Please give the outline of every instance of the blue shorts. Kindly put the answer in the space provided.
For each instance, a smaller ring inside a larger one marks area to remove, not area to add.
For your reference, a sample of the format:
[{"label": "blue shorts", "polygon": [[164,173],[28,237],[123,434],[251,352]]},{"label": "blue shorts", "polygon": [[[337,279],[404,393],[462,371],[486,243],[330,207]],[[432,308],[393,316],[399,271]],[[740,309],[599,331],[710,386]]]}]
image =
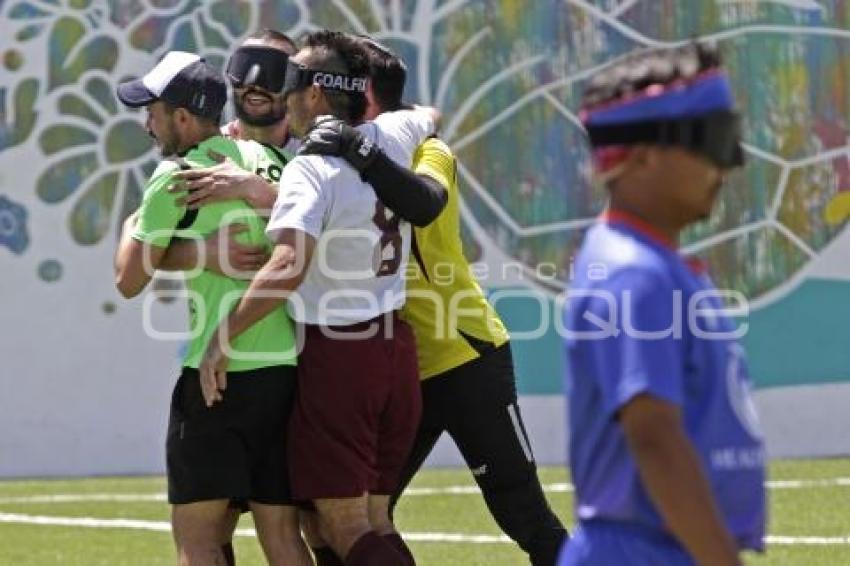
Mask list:
[{"label": "blue shorts", "polygon": [[695,562],[675,540],[664,533],[652,530],[646,527],[608,521],[589,521],[580,523],[564,547],[559,558],[558,566],[592,565],[605,566],[618,566],[622,565],[637,566],[695,566]]}]

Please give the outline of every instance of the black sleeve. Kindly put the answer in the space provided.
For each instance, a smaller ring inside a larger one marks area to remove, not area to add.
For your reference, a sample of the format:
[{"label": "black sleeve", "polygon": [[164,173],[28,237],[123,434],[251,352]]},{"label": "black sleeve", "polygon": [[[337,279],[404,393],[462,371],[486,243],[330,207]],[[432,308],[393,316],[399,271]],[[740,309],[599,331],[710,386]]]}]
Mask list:
[{"label": "black sleeve", "polygon": [[386,207],[403,219],[418,227],[425,227],[438,217],[448,202],[448,192],[439,182],[425,175],[417,175],[410,170],[397,164],[382,151],[378,150],[377,155],[361,174],[364,181],[370,184],[378,197]]}]

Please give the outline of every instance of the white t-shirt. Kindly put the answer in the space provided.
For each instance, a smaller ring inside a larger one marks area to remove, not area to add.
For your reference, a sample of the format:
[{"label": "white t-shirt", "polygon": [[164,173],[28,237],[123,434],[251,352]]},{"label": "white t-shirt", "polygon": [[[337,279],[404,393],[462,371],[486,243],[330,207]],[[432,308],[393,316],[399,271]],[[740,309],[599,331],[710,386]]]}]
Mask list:
[{"label": "white t-shirt", "polygon": [[[362,181],[358,173],[342,159],[315,155],[303,155],[295,158],[286,165],[281,178],[279,193],[266,231],[274,241],[279,230],[289,227],[305,232],[318,241],[304,280],[287,302],[290,315],[298,322],[327,325],[348,325],[366,321],[403,306],[405,298],[404,268],[407,264],[411,242],[411,225],[396,216],[378,200],[371,186]],[[429,114],[415,109],[382,114],[373,121],[357,127],[398,164],[409,167],[415,150],[434,130],[435,126]]]}]

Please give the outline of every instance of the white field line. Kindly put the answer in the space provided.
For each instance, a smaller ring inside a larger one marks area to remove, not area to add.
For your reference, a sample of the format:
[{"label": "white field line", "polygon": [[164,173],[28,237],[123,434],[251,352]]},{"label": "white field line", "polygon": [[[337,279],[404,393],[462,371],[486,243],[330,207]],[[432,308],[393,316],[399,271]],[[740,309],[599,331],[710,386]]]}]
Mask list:
[{"label": "white field line", "polygon": [[773,535],[769,535],[764,538],[767,545],[850,545],[850,536],[825,537],[813,536],[794,537],[790,536]]},{"label": "white field line", "polygon": [[[171,526],[168,521],[133,520],[127,519],[101,519],[86,517],[60,517],[5,513],[0,512],[0,523],[27,524],[45,526],[57,526],[91,528],[109,528],[143,530],[159,532],[171,532]],[[491,535],[448,533],[401,533],[406,540],[417,542],[448,542],[482,544],[497,543],[512,543],[510,539],[503,535]],[[252,528],[241,528],[236,530],[234,534],[241,537],[256,537],[256,531]]]},{"label": "white field line", "polygon": [[[101,519],[86,517],[60,517],[5,513],[0,513],[0,523],[25,524],[44,526],[58,526],[88,528],[102,528],[143,530],[159,532],[170,532],[171,526],[167,521],[155,521],[124,519]],[[464,543],[469,544],[492,544],[513,543],[510,539],[503,535],[494,535],[451,533],[426,533],[401,533],[406,540],[414,542]],[[771,535],[766,537],[766,544],[771,545],[850,545],[850,536],[827,537],[809,536],[796,537]],[[246,537],[256,537],[255,529],[243,528],[235,531],[235,536]]]},{"label": "white field line", "polygon": [[[480,494],[480,489],[474,485],[468,485],[466,486],[453,486],[433,488],[409,488],[404,491],[404,497],[411,496],[457,495]],[[573,492],[574,488],[572,484],[566,483],[555,483],[543,485],[544,491],[552,493],[558,493]]]},{"label": "white field line", "polygon": [[773,480],[766,482],[768,488],[773,489],[796,489],[818,487],[836,487],[834,486],[846,487],[850,486],[850,477],[840,477],[836,478],[832,478],[816,480]]},{"label": "white field line", "polygon": [[[785,480],[771,480],[766,482],[766,488],[771,489],[801,489],[835,487],[850,487],[850,477],[839,477],[814,480],[795,479]],[[404,492],[404,496],[476,494],[480,493],[479,487],[474,486],[452,486],[436,488],[409,488]],[[555,493],[574,492],[574,486],[569,483],[552,483],[543,486],[545,492]]]},{"label": "white field line", "polygon": [[81,494],[61,494],[30,496],[10,497],[0,497],[0,504],[9,504],[28,503],[37,504],[60,503],[101,502],[163,502],[167,501],[167,497],[165,493],[83,493]]},{"label": "white field line", "polygon": [[[26,496],[0,497],[0,504],[38,504],[92,502],[163,502],[167,501],[166,493],[82,493],[80,494],[62,494]],[[773,490],[839,487],[850,487],[850,477],[839,477],[815,480],[794,479],[784,480],[771,480],[766,483],[767,488]],[[458,485],[456,486],[409,488],[404,492],[404,496],[473,495],[481,493],[476,485]],[[574,486],[569,483],[553,483],[544,485],[544,491],[551,493],[569,493],[574,491]]]}]

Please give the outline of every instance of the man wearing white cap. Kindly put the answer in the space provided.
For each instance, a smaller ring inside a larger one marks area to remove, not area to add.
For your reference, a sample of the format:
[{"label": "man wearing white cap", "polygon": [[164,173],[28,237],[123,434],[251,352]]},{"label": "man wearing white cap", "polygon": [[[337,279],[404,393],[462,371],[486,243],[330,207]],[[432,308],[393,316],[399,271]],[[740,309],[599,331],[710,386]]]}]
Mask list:
[{"label": "man wearing white cap", "polygon": [[[232,341],[229,387],[221,393],[221,402],[207,408],[201,393],[197,368],[212,332],[249,285],[234,272],[231,277],[200,269],[187,274],[191,340],[172,398],[166,446],[169,501],[172,505],[172,526],[181,564],[223,564],[225,559],[220,546],[230,500],[249,501],[260,541],[270,564],[299,566],[313,563],[298,531],[296,510],[292,507],[287,465],[286,428],[295,392],[295,343],[292,323],[283,309],[275,310]],[[170,191],[177,171],[214,164],[211,154],[223,155],[244,169],[260,174],[276,161],[271,150],[254,142],[228,139],[220,135],[219,123],[227,92],[222,76],[196,55],[171,51],[144,77],[118,86],[118,98],[129,107],[147,107],[147,127],[165,158],[148,181],[140,209],[125,221],[115,260],[116,283],[120,292],[128,298],[140,294],[160,264],[173,237],[202,239],[225,225],[242,225],[241,243],[272,247],[264,232],[266,222],[241,199],[223,202],[190,211],[181,196]]]},{"label": "man wearing white cap", "polygon": [[[179,172],[174,176],[181,181],[171,189],[185,193],[185,202],[189,209],[198,209],[209,204],[241,198],[267,217],[277,197],[279,180],[284,166],[292,159],[300,143],[289,134],[283,97],[280,92],[288,58],[298,50],[291,38],[278,31],[266,29],[248,37],[232,54],[226,68],[225,75],[232,89],[232,105],[238,119],[223,127],[222,131],[228,137],[259,142],[272,150],[278,162],[262,175],[246,171],[220,156],[215,156],[219,162],[210,167],[196,168]],[[227,230],[211,234],[203,244],[187,240],[172,242],[161,269],[180,271],[203,265],[207,269],[222,273],[221,261],[240,270],[255,271],[264,265],[268,257],[262,247],[241,245]],[[202,248],[207,252],[205,257],[198,253]]]}]

